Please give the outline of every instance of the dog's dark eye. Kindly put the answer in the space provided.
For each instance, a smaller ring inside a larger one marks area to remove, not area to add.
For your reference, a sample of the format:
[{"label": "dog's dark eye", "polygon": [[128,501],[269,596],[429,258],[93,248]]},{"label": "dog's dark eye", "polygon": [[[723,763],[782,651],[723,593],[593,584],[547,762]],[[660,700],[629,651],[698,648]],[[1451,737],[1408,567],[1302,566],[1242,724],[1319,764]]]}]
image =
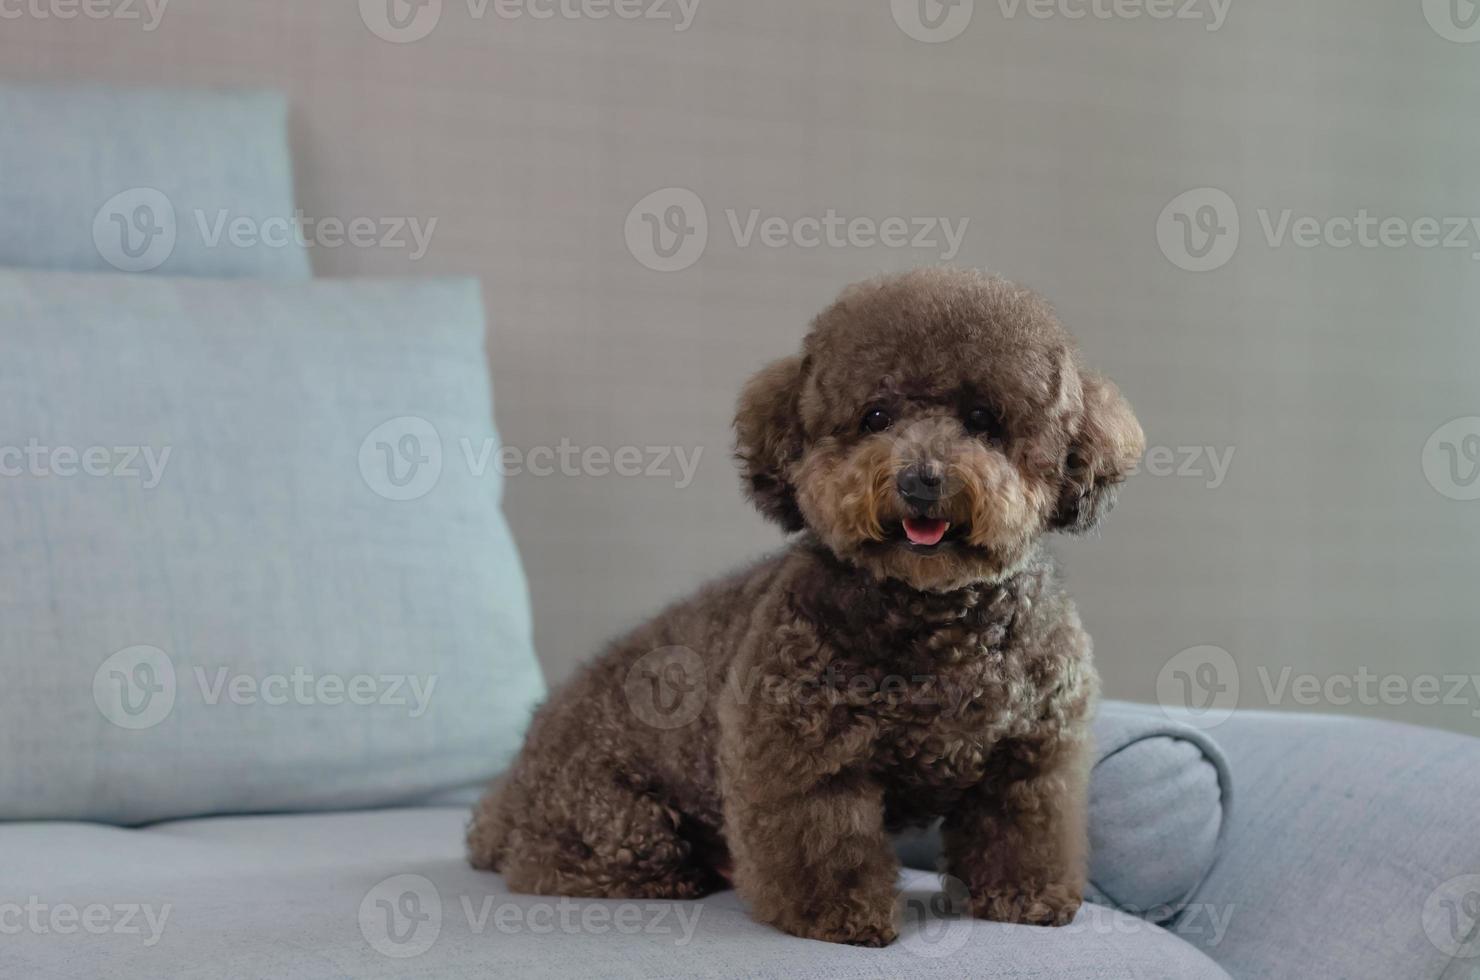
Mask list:
[{"label": "dog's dark eye", "polygon": [[967,430],[973,434],[997,434],[1001,429],[1001,420],[991,409],[979,407],[971,410],[967,413],[964,420]]},{"label": "dog's dark eye", "polygon": [[893,424],[893,418],[888,411],[880,408],[874,408],[865,413],[862,422],[862,426],[865,431],[876,433],[882,432],[890,428]]}]

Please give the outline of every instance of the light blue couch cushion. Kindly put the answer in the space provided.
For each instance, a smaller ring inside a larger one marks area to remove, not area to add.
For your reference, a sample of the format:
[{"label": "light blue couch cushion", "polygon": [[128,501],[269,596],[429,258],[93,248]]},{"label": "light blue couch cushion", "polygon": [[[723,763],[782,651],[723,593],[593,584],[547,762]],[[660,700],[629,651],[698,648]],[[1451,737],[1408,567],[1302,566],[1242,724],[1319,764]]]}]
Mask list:
[{"label": "light blue couch cushion", "polygon": [[0,632],[0,761],[0,819],[75,819],[130,824],[195,814],[359,807],[409,801],[489,778],[511,756],[543,685],[533,652],[525,581],[502,511],[478,286],[467,281],[270,283],[0,271]]},{"label": "light blue couch cushion", "polygon": [[[1102,704],[1094,725],[1097,759],[1091,778],[1089,812],[1091,855],[1089,900],[1159,922],[1174,920],[1193,896],[1218,859],[1232,800],[1232,781],[1223,754],[1207,734],[1187,724],[1168,720],[1157,708],[1108,701]],[[902,861],[915,868],[933,868],[939,863],[940,845],[937,827],[901,836],[897,844]]]},{"label": "light blue couch cushion", "polygon": [[1337,977],[1349,980],[1477,980],[1480,971],[1480,739],[1449,732],[1356,718],[1240,711],[1212,731],[1228,758],[1239,795],[1218,864],[1199,891],[1195,903],[1228,919],[1223,934],[1178,930],[1241,979],[1280,980],[1291,977]]},{"label": "light blue couch cushion", "polygon": [[279,95],[257,92],[194,92],[0,83],[0,266],[97,271],[154,272],[165,275],[302,279],[310,276],[309,256],[292,224],[296,208],[286,123],[286,104]]},{"label": "light blue couch cushion", "polygon": [[1090,793],[1091,895],[1098,901],[1160,921],[1172,919],[1195,894],[1217,860],[1233,800],[1233,784],[1223,753],[1207,732],[1168,720],[1158,708],[1110,702],[1102,704],[1095,731],[1099,755],[1093,774]]},{"label": "light blue couch cushion", "polygon": [[[900,939],[887,949],[867,949],[795,938],[754,920],[733,890],[686,902],[601,900],[510,894],[500,875],[472,870],[462,852],[467,809],[420,809],[199,820],[128,830],[71,824],[0,825],[0,858],[7,894],[32,897],[48,925],[5,937],[0,946],[0,976],[44,980],[104,976],[114,980],[190,977],[194,980],[392,978],[722,978],[851,980],[855,978],[978,978],[984,980],[1228,980],[1228,974],[1180,936],[1124,913],[1089,904],[1062,929],[1019,926],[970,919],[948,905],[934,875],[908,871],[901,877]],[[59,934],[48,927],[50,910],[101,906],[96,930]],[[130,933],[106,927],[120,917],[119,906],[136,908]]]}]

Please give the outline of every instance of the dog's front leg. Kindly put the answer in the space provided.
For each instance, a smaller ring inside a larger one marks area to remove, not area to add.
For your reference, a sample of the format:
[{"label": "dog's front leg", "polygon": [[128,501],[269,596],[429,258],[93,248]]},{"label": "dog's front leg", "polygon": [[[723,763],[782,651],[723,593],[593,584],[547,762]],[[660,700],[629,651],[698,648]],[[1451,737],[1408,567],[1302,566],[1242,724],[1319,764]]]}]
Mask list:
[{"label": "dog's front leg", "polygon": [[1003,742],[992,751],[988,778],[971,789],[945,822],[943,832],[948,871],[962,880],[970,891],[972,913],[981,918],[1005,922],[1060,926],[1070,922],[1081,905],[1087,876],[1087,828],[1088,734],[1078,730],[1053,734],[1040,740]]},{"label": "dog's front leg", "polygon": [[726,835],[733,855],[736,887],[749,904],[755,917],[797,936],[825,941],[875,947],[888,945],[898,936],[894,916],[897,867],[883,824],[883,794],[879,786],[859,774],[842,773],[788,794],[747,794],[741,787],[754,782],[742,774],[728,789],[726,799]]},{"label": "dog's front leg", "polygon": [[855,716],[835,703],[825,690],[804,679],[763,670],[762,692],[752,697],[736,696],[734,684],[720,711],[721,787],[724,803],[724,834],[733,860],[735,885],[756,918],[800,937],[865,946],[886,946],[897,937],[894,908],[898,863],[884,827],[884,792],[865,767],[877,735],[871,718]]}]

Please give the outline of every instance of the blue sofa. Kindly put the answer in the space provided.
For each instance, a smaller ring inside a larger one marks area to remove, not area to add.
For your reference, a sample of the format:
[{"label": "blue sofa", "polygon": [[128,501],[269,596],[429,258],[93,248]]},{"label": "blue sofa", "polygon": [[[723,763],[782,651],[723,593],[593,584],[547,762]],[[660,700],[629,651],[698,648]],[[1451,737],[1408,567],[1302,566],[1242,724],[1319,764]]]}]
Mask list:
[{"label": "blue sofa", "polygon": [[[1217,732],[1238,797],[1227,821],[1216,866],[1175,916],[1159,925],[1105,905],[1088,904],[1069,928],[1043,929],[981,922],[957,916],[934,874],[908,869],[901,876],[902,939],[886,950],[866,950],[798,940],[751,920],[733,891],[690,903],[630,903],[556,899],[509,894],[498,877],[469,869],[462,854],[463,805],[182,820],[129,829],[74,822],[0,824],[0,868],[5,868],[0,909],[0,974],[13,977],[223,978],[466,977],[807,977],[1282,978],[1469,980],[1480,961],[1473,914],[1480,846],[1475,827],[1480,741],[1439,732],[1356,720],[1249,713],[1236,715]],[[99,932],[89,932],[76,920],[50,920],[53,910],[98,908]],[[1160,805],[1176,807],[1176,792],[1149,770],[1142,790]],[[1108,714],[1165,724],[1159,709],[1110,705]]]},{"label": "blue sofa", "polygon": [[[1480,974],[1480,739],[1339,717],[1238,713],[1209,732],[1158,706],[1103,704],[1091,796],[1091,898],[1070,927],[1044,930],[965,918],[928,832],[899,840],[901,940],[883,951],[801,941],[753,921],[733,891],[694,902],[588,901],[509,894],[499,876],[470,869],[461,842],[472,799],[516,747],[522,722],[544,691],[530,641],[525,587],[501,511],[499,482],[457,457],[460,442],[497,450],[482,356],[481,306],[472,283],[316,283],[293,242],[238,246],[209,241],[192,215],[230,213],[261,225],[295,211],[281,100],[271,96],[60,91],[0,85],[2,264],[42,269],[0,272],[0,448],[47,445],[47,456],[0,476],[0,512],[11,557],[0,577],[0,976],[22,978],[734,977],[1305,978],[1475,980]],[[139,442],[158,464],[129,479],[121,451]],[[414,703],[396,702],[386,678],[413,681]]]}]

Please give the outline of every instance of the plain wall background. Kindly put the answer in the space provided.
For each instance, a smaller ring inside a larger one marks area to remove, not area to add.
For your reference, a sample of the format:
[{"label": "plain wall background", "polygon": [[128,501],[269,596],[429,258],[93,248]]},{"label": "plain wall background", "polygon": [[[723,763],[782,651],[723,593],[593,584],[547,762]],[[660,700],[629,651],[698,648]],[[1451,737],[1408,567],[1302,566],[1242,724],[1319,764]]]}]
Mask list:
[{"label": "plain wall background", "polygon": [[[807,322],[845,283],[890,268],[939,261],[942,248],[740,247],[729,231],[727,208],[762,216],[970,219],[959,263],[987,266],[1049,295],[1090,357],[1122,384],[1156,447],[1235,453],[1218,487],[1204,454],[1192,476],[1142,474],[1099,538],[1059,545],[1111,695],[1154,700],[1216,645],[1236,662],[1240,706],[1356,711],[1480,733],[1480,691],[1468,687],[1455,704],[1421,705],[1411,695],[1391,696],[1424,676],[1440,682],[1439,700],[1455,702],[1450,678],[1480,674],[1480,502],[1442,495],[1425,473],[1426,457],[1443,486],[1444,448],[1429,438],[1444,422],[1480,414],[1480,232],[1464,248],[1271,246],[1258,216],[1356,217],[1359,210],[1409,220],[1480,215],[1480,47],[1441,37],[1446,2],[1232,0],[1217,31],[1210,2],[1193,3],[1198,19],[1069,18],[1080,0],[1042,20],[1008,0],[978,0],[964,33],[944,44],[913,40],[898,24],[912,2],[886,0],[699,0],[691,27],[675,32],[671,20],[508,19],[445,0],[440,21],[426,39],[393,44],[373,34],[354,0],[171,0],[154,31],[143,20],[62,18],[54,0],[0,20],[0,73],[9,78],[277,87],[292,93],[300,200],[308,216],[438,219],[432,244],[416,263],[403,248],[316,249],[319,275],[480,276],[487,292],[497,411],[505,439],[522,447],[703,447],[696,479],[550,476],[513,478],[508,503],[536,602],[537,642],[552,681],[592,654],[603,640],[721,570],[781,543],[743,503],[729,458],[732,400],[748,373],[795,348]],[[691,268],[665,274],[640,265],[624,233],[629,211],[649,193],[675,186],[700,196],[711,224],[707,250]],[[1229,194],[1241,220],[1240,246],[1224,266],[1202,274],[1170,262],[1158,241],[1158,219],[1172,198],[1197,187]],[[1386,704],[1342,703],[1342,680],[1366,671],[1390,681]],[[1335,697],[1269,696],[1284,670],[1336,681]],[[1480,494],[1463,465],[1447,489]],[[1228,704],[1233,676],[1212,674]],[[1463,424],[1442,440],[1463,448]]]}]

